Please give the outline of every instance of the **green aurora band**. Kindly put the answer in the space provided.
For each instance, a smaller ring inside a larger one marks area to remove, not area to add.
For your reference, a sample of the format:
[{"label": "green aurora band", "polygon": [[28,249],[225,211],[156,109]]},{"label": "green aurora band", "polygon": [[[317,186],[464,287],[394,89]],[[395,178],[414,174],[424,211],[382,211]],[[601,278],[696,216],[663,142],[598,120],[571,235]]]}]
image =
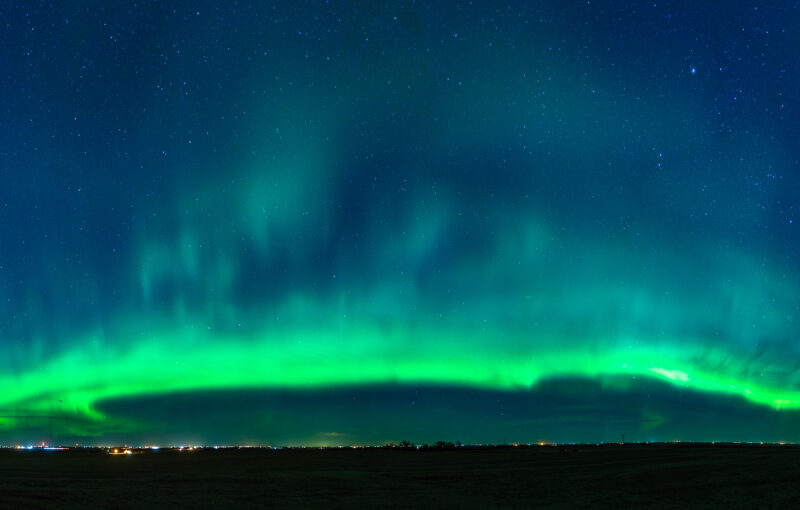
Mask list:
[{"label": "green aurora band", "polygon": [[[528,389],[545,378],[576,375],[595,378],[620,375],[654,377],[688,389],[738,395],[750,401],[779,408],[800,408],[800,391],[780,387],[773,375],[776,362],[735,363],[726,351],[666,345],[662,347],[638,346],[592,352],[582,348],[568,353],[561,349],[530,349],[501,358],[491,346],[498,335],[446,332],[446,336],[434,330],[399,328],[379,328],[362,325],[330,333],[329,328],[306,331],[293,330],[264,333],[254,344],[252,339],[220,338],[194,330],[164,332],[126,352],[96,356],[77,350],[50,361],[36,371],[0,381],[0,393],[14,397],[2,399],[2,405],[18,405],[34,411],[77,413],[98,421],[105,417],[92,406],[103,399],[193,390],[274,387],[311,387],[384,383],[450,384],[509,390]],[[437,342],[428,347],[409,347],[408,338],[420,339],[435,337]],[[473,348],[465,348],[463,338],[471,335]],[[201,349],[199,345],[213,343],[213,349]],[[611,378],[609,384],[620,385],[620,378]]]},{"label": "green aurora band", "polygon": [[[527,390],[550,378],[574,376],[596,378],[613,387],[635,387],[637,377],[655,378],[685,389],[739,396],[748,401],[778,409],[800,409],[797,372],[791,361],[771,351],[754,356],[746,348],[769,328],[779,332],[784,320],[735,293],[713,309],[685,295],[654,300],[642,289],[621,295],[617,284],[610,293],[605,286],[581,293],[563,289],[567,277],[548,278],[551,287],[540,295],[504,294],[525,282],[504,285],[501,293],[476,296],[473,302],[462,302],[445,311],[404,315],[395,304],[414,289],[401,283],[356,301],[343,292],[335,305],[296,295],[270,310],[274,315],[267,326],[244,328],[231,307],[225,312],[236,326],[217,332],[212,322],[178,314],[187,327],[171,328],[157,325],[128,326],[139,333],[110,341],[103,332],[88,336],[63,352],[36,363],[36,369],[0,378],[0,405],[33,412],[71,415],[111,427],[123,427],[94,408],[104,400],[136,396],[219,389],[262,388],[312,388],[389,383],[449,385],[506,390]],[[758,327],[722,332],[729,338],[739,339],[738,349],[690,333],[705,330],[707,314],[728,316],[734,324],[758,323]],[[176,267],[195,269],[176,255],[178,261],[149,274],[172,278]],[[492,264],[496,278],[506,279],[503,261],[510,253],[497,253],[498,261]],[[468,262],[455,279],[467,278],[474,270]],[[529,272],[542,259],[522,257]],[[768,293],[774,297],[789,290],[774,284]],[[425,297],[415,296],[406,307],[422,306]],[[602,261],[584,259],[583,263],[601,269]],[[10,416],[2,424],[12,429],[18,423]],[[67,432],[79,435],[88,426],[84,424]],[[546,244],[540,228],[534,230],[539,242]],[[214,287],[222,290],[226,283],[220,278]],[[141,282],[143,289],[155,283]],[[200,257],[183,252],[188,259]],[[550,271],[558,271],[551,260]]]}]

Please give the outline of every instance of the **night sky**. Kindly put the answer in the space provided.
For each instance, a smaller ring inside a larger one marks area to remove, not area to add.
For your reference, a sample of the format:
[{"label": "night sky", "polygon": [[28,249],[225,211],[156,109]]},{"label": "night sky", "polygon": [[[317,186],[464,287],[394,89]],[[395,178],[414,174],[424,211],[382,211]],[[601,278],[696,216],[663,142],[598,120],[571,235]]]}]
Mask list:
[{"label": "night sky", "polygon": [[487,442],[662,440],[800,441],[800,54],[799,2],[670,2],[346,2],[141,2],[6,2],[0,13],[0,442],[289,444],[374,444],[399,440]]}]

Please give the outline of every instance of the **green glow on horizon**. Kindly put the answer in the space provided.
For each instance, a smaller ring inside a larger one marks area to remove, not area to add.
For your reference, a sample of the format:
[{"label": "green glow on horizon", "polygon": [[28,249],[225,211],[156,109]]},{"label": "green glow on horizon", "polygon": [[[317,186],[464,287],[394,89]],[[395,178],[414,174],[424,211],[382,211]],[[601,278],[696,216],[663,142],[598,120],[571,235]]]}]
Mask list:
[{"label": "green glow on horizon", "polygon": [[[409,328],[384,328],[366,325],[335,331],[293,329],[263,333],[257,341],[190,330],[163,333],[114,354],[93,355],[90,350],[73,349],[47,362],[37,370],[14,377],[0,377],[0,406],[72,415],[102,424],[106,417],[95,408],[102,400],[189,391],[246,388],[307,388],[388,383],[405,384],[439,384],[503,390],[526,390],[549,378],[575,376],[599,379],[629,375],[634,386],[636,377],[655,378],[689,390],[734,395],[753,403],[781,409],[800,409],[800,390],[782,387],[778,381],[752,376],[765,367],[757,363],[736,365],[725,350],[663,344],[659,346],[630,342],[631,347],[601,350],[542,348],[545,342],[538,338],[537,346],[505,357],[490,347],[489,336]],[[12,418],[0,427],[13,427],[16,421]],[[415,338],[417,347],[409,347],[408,338]],[[717,368],[725,364],[725,372]],[[436,342],[424,341],[436,337]]]}]

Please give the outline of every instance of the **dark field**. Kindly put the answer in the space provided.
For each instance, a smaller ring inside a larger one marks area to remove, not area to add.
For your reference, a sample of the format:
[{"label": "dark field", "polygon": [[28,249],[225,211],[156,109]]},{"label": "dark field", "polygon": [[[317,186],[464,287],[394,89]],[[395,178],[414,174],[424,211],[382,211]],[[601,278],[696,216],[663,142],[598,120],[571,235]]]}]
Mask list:
[{"label": "dark field", "polygon": [[350,508],[727,508],[800,508],[800,447],[778,447],[604,446],[600,447],[463,449],[436,451],[412,451],[376,449],[310,450],[232,450],[181,452],[163,450],[137,455],[110,455],[97,451],[0,451],[0,507],[5,508]]}]

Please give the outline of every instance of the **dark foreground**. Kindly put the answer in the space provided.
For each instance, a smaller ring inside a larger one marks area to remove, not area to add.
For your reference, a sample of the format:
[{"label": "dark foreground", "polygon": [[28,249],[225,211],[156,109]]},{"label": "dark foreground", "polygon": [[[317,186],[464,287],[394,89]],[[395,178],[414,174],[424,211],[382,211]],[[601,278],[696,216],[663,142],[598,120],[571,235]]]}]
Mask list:
[{"label": "dark foreground", "polygon": [[313,450],[232,450],[182,452],[160,451],[137,455],[112,456],[99,451],[0,451],[0,508],[270,508],[622,508],[800,508],[800,447],[750,447],[627,446],[466,449],[435,451],[412,451],[373,449]]}]

